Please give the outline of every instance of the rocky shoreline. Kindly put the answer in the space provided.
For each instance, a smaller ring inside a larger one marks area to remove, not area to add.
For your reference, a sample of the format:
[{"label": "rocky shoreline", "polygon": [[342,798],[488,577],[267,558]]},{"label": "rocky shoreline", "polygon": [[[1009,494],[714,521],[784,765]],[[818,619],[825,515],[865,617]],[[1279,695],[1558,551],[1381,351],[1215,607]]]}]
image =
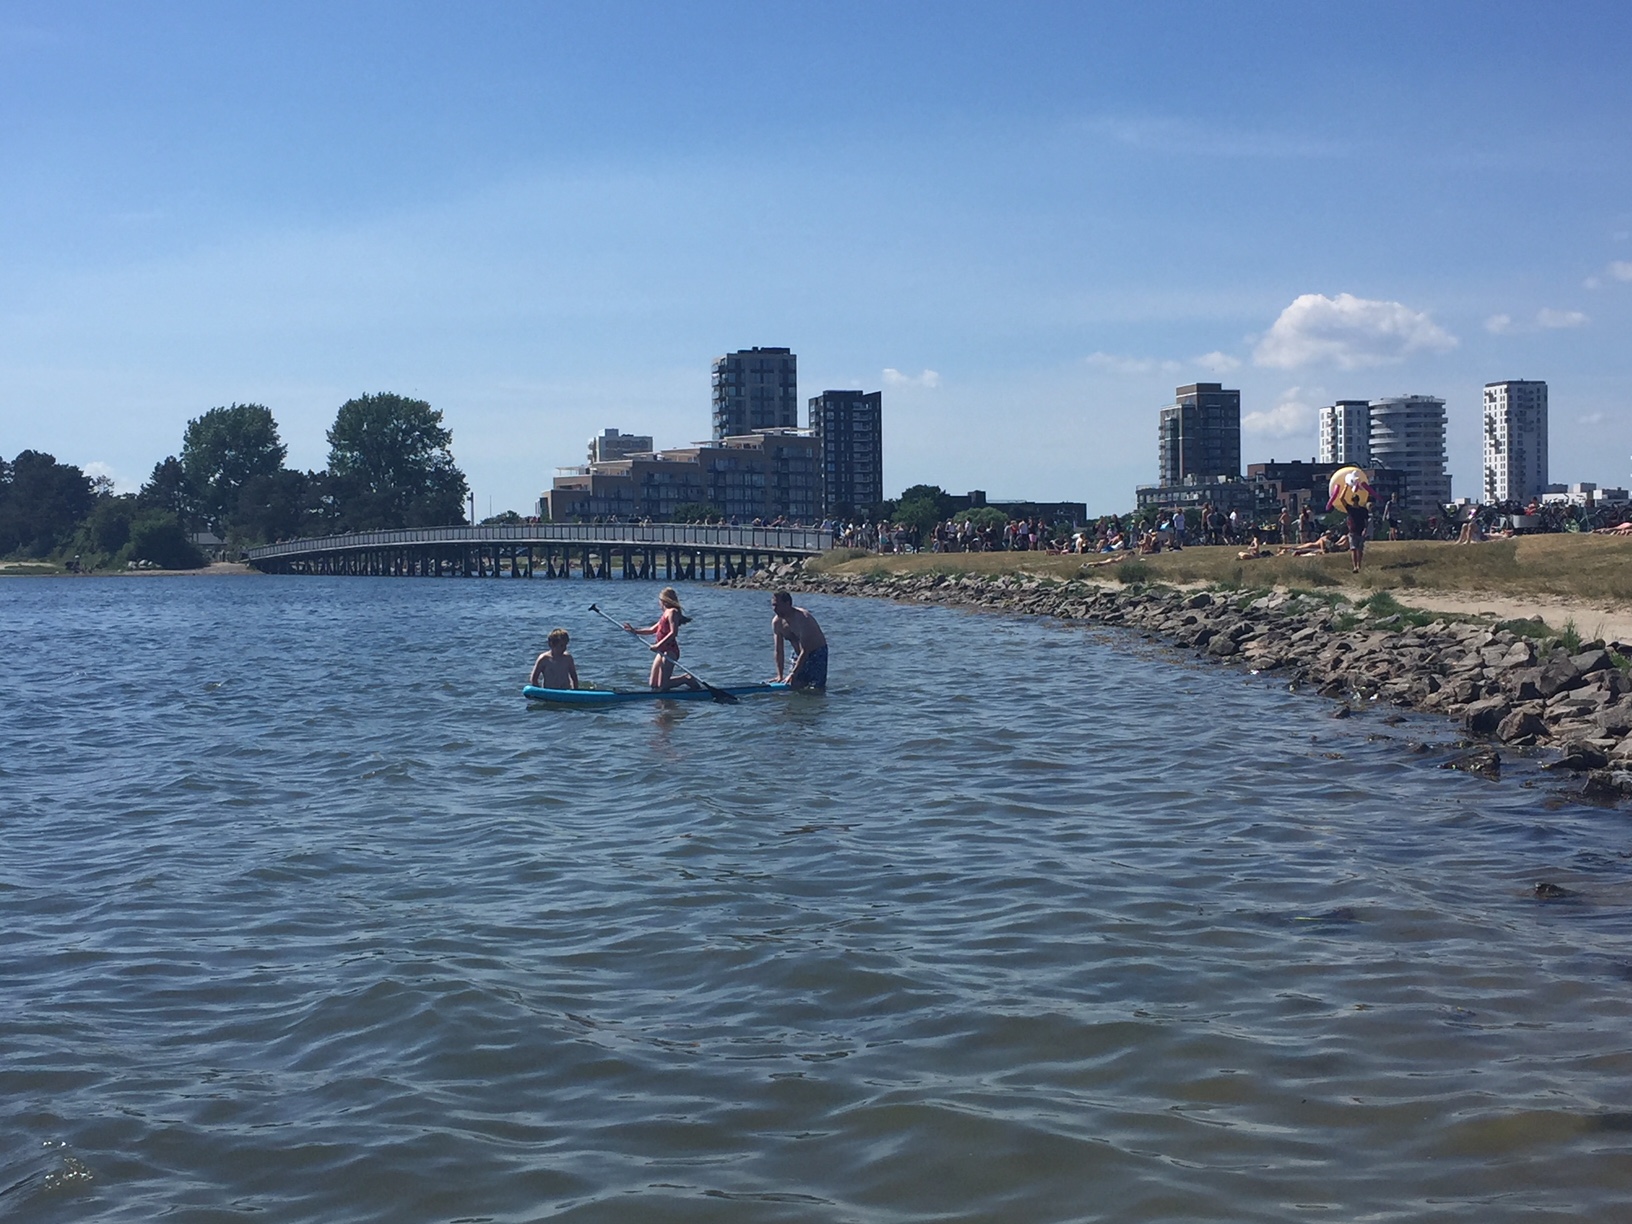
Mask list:
[{"label": "rocky shoreline", "polygon": [[1619,643],[1585,642],[1573,653],[1554,641],[1406,609],[1381,612],[1303,592],[1250,593],[1052,580],[1014,575],[805,574],[797,565],[758,572],[729,585],[875,597],[1047,617],[1134,629],[1222,664],[1283,677],[1290,687],[1306,687],[1345,703],[1333,713],[1346,716],[1352,700],[1440,714],[1459,722],[1473,750],[1450,765],[1490,775],[1500,773],[1499,745],[1541,750],[1549,758],[1543,767],[1582,775],[1582,795],[1599,800],[1632,796],[1632,648]]}]

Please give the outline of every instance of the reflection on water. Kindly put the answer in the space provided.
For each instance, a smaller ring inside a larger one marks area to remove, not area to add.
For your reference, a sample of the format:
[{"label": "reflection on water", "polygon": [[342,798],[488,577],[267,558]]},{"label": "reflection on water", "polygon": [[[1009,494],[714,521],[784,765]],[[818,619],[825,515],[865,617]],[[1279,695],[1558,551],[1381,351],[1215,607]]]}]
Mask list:
[{"label": "reflection on water", "polygon": [[[604,710],[529,709],[518,690],[548,628],[565,624],[585,680],[636,687],[646,663],[586,612],[585,583],[338,579],[0,582],[0,624],[13,664],[0,679],[1,971],[0,1213],[41,1220],[188,1218],[706,1220],[1614,1219],[1632,1205],[1629,872],[1622,815],[1566,803],[1520,767],[1500,784],[1437,769],[1450,733],[1434,720],[1327,719],[1319,700],[1079,627],[811,597],[835,650],[831,694]],[[763,676],[771,646],[761,595],[688,589],[687,658],[718,684]],[[650,599],[609,583],[602,603],[621,620]]]}]

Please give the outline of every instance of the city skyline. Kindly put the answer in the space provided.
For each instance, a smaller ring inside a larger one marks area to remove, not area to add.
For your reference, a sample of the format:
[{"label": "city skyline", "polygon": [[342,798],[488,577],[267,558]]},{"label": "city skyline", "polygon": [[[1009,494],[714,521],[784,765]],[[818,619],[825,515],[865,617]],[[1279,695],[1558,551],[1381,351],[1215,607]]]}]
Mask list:
[{"label": "city skyline", "polygon": [[[1484,385],[1511,379],[1549,384],[1551,480],[1625,486],[1632,475],[1632,410],[1622,397],[1632,328],[1632,84],[1619,63],[1632,20],[1623,5],[1335,6],[1047,5],[601,6],[591,10],[499,4],[468,12],[418,4],[175,5],[148,13],[109,4],[18,2],[0,18],[0,89],[12,189],[0,202],[0,453],[38,448],[133,488],[177,445],[186,422],[221,404],[262,402],[276,415],[293,466],[322,467],[335,407],[356,395],[387,390],[425,399],[444,414],[480,511],[526,508],[585,439],[609,425],[661,439],[698,439],[716,355],[751,344],[792,346],[803,388],[881,388],[890,404],[889,496],[917,482],[1123,510],[1155,476],[1150,424],[1176,385],[1221,381],[1241,390],[1242,463],[1317,454],[1317,409],[1338,399],[1426,394],[1446,400],[1448,463],[1457,496],[1480,496]],[[775,55],[735,57],[736,43],[775,47]]]}]

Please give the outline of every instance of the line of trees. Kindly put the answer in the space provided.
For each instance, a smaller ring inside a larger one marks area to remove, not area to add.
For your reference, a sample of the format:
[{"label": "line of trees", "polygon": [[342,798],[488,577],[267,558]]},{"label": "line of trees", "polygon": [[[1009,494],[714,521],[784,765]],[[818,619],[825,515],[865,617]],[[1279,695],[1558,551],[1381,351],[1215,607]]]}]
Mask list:
[{"label": "line of trees", "polygon": [[0,457],[0,555],[39,558],[78,555],[86,567],[145,561],[167,568],[190,568],[204,563],[192,536],[207,530],[234,548],[299,536],[354,530],[445,525],[463,522],[467,483],[450,452],[452,437],[439,412],[422,400],[386,393],[358,397],[343,404],[327,434],[330,461],[322,472],[286,468],[287,451],[270,409],[254,403],[215,408],[188,422],[179,454],[160,460],[137,494],[116,495],[106,478],[94,478],[46,453],[25,450],[9,463]]}]

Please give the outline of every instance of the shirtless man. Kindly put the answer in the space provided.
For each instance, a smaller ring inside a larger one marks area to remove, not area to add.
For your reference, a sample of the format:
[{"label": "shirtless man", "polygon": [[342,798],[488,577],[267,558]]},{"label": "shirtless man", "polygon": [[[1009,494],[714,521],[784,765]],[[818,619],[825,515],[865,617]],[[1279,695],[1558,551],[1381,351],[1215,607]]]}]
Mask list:
[{"label": "shirtless man", "polygon": [[794,606],[790,594],[780,590],[773,595],[773,636],[777,683],[784,680],[785,644],[791,646],[795,652],[792,668],[786,672],[786,682],[793,688],[810,688],[825,689],[827,678],[828,648],[825,636],[813,616],[805,609]]}]

